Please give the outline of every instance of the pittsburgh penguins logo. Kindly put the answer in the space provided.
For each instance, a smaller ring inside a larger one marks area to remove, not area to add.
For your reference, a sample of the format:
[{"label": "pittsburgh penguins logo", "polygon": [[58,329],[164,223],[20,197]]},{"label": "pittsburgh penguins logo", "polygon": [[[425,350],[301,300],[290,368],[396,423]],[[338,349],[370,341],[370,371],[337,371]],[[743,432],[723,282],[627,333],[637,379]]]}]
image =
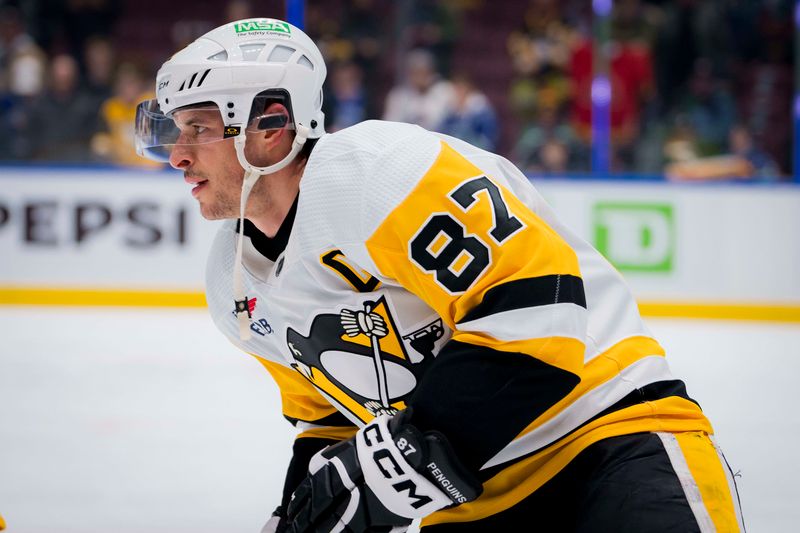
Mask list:
[{"label": "pittsburgh penguins logo", "polygon": [[[287,344],[295,359],[293,367],[311,382],[363,420],[383,413],[392,414],[404,406],[404,402],[414,390],[420,377],[433,358],[437,340],[444,335],[441,318],[407,335],[400,335],[384,296],[378,299],[365,301],[361,308],[346,308],[337,313],[323,313],[314,317],[307,337],[291,328],[287,330]],[[407,350],[404,339],[409,343],[411,349]]]}]

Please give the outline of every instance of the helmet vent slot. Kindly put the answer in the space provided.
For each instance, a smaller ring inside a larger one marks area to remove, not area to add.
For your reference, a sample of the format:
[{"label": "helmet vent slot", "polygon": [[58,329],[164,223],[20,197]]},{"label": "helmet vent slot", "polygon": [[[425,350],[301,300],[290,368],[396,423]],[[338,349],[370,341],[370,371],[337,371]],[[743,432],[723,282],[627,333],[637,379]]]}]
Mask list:
[{"label": "helmet vent slot", "polygon": [[194,83],[201,71],[198,71],[192,74],[188,81],[188,86],[187,84],[187,80],[184,80],[177,92],[183,91],[185,89],[191,89],[194,85],[194,88],[198,88],[202,85],[205,80],[211,69],[206,69],[203,73],[196,85]]},{"label": "helmet vent slot", "polygon": [[215,61],[227,61],[228,57],[228,55],[227,51],[223,50],[209,57],[208,56],[208,60]]},{"label": "helmet vent slot", "polygon": [[265,45],[264,43],[255,43],[251,44],[247,44],[239,45],[242,53],[242,59],[245,61],[256,61],[261,51],[264,49]]},{"label": "helmet vent slot", "polygon": [[200,87],[203,83],[209,73],[211,69],[207,69],[203,74],[197,84],[196,87]]},{"label": "helmet vent slot", "polygon": [[295,49],[286,46],[278,45],[273,48],[267,60],[270,62],[286,62],[295,54]]},{"label": "helmet vent slot", "polygon": [[314,66],[307,56],[304,55],[299,59],[298,64],[307,68],[313,71],[314,70]]}]

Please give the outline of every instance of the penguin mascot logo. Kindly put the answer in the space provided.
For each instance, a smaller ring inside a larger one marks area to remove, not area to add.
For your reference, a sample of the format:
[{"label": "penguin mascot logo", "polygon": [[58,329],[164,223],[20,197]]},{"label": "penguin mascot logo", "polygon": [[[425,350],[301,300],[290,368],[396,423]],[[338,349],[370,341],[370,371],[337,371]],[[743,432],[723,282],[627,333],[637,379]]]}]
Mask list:
[{"label": "penguin mascot logo", "polygon": [[[433,360],[436,343],[445,333],[440,318],[403,337],[399,332],[383,295],[380,299],[364,301],[362,309],[343,309],[338,313],[323,313],[314,317],[307,337],[289,327],[287,334],[287,344],[295,359],[292,366],[316,386],[347,408],[360,419],[365,420],[383,413],[392,414],[405,407],[404,401],[410,396],[428,365]],[[412,350],[407,350],[404,340],[408,341]]]}]

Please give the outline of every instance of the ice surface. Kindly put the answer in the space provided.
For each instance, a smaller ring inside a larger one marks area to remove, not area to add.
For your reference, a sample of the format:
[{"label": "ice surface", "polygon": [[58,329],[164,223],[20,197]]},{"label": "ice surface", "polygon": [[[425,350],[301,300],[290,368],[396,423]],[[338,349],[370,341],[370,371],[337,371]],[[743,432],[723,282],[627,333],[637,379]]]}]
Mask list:
[{"label": "ice surface", "polygon": [[[159,533],[257,533],[279,499],[294,429],[281,417],[278,391],[260,364],[235,349],[217,333],[205,311],[136,310],[0,307],[0,509],[12,533],[60,532]],[[800,372],[800,326],[765,324],[651,319],[647,321],[667,349],[674,373],[686,380],[690,394],[701,404],[714,423],[719,440],[739,478],[746,524],[752,532],[790,532],[800,520],[800,461],[797,456],[800,419],[795,409],[797,376]]]}]

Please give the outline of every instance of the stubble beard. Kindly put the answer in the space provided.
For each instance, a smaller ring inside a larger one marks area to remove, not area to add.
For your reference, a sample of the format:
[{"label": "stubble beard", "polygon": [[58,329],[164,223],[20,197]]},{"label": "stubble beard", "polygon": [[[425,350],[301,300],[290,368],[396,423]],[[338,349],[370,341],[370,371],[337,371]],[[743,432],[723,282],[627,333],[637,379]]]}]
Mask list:
[{"label": "stubble beard", "polygon": [[[214,191],[212,202],[200,202],[201,215],[208,220],[234,219],[240,217],[241,188],[243,177],[233,180],[229,179],[223,180],[227,183],[218,183],[219,189]],[[249,194],[245,211],[246,217],[254,216],[268,209],[270,205],[267,182],[262,176],[256,183]]]},{"label": "stubble beard", "polygon": [[211,202],[200,202],[201,215],[208,220],[216,220],[238,218],[240,209],[240,199],[233,187],[226,190],[215,191]]}]

